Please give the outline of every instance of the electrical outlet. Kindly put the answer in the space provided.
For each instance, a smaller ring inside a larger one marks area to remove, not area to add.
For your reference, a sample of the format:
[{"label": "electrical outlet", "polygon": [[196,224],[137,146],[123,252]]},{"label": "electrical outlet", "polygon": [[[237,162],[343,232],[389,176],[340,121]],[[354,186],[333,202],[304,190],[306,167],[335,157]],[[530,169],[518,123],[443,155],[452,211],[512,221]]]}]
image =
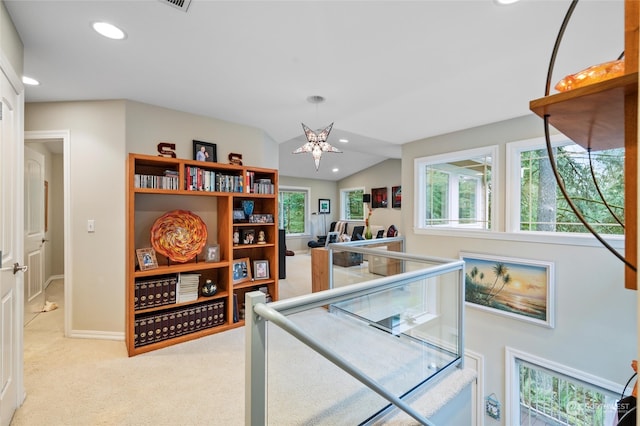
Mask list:
[{"label": "electrical outlet", "polygon": [[87,230],[90,234],[91,233],[95,232],[95,220],[91,219],[87,221]]}]

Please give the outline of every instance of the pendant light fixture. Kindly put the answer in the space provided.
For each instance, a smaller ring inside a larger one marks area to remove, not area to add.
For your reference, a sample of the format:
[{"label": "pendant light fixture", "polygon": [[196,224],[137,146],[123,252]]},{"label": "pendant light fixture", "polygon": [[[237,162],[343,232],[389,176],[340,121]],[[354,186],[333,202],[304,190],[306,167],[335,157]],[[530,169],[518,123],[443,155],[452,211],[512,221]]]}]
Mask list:
[{"label": "pendant light fixture", "polygon": [[[301,122],[307,141],[304,145],[293,151],[293,154],[306,153],[311,153],[315,163],[316,171],[318,171],[321,157],[324,152],[329,152],[340,153],[342,152],[328,143],[327,140],[332,128],[333,123],[321,130],[314,131]],[[311,103],[318,104],[325,101],[322,96],[310,96],[307,100]]]}]

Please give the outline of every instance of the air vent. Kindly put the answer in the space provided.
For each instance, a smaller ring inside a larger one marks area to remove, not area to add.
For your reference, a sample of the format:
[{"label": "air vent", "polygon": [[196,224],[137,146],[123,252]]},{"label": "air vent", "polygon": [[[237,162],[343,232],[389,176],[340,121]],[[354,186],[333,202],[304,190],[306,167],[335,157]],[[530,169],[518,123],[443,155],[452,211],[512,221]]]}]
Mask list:
[{"label": "air vent", "polygon": [[191,2],[191,0],[160,0],[161,2],[169,5],[185,12],[187,12],[187,10]]}]

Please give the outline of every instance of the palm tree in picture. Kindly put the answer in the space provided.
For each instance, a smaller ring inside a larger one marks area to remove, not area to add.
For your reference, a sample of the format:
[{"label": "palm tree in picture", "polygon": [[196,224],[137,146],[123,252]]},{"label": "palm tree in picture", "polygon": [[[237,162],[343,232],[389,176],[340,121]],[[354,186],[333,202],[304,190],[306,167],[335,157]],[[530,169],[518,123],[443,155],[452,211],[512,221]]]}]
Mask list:
[{"label": "palm tree in picture", "polygon": [[500,278],[507,274],[508,270],[507,266],[503,263],[499,262],[492,267],[494,273],[496,277],[493,284],[492,285],[487,294],[487,298],[486,300],[487,302],[492,298],[491,295],[497,283]]},{"label": "palm tree in picture", "polygon": [[489,302],[495,298],[504,288],[507,285],[511,282],[511,278],[509,274],[505,274],[502,278],[503,283],[499,290],[497,290],[494,294],[490,295],[489,299],[487,299],[487,302]]}]

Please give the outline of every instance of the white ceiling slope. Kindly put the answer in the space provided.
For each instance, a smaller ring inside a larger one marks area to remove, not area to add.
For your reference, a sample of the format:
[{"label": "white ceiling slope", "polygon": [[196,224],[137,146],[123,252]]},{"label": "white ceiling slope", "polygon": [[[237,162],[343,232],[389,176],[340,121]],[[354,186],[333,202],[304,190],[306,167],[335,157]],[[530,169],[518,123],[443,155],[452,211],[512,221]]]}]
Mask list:
[{"label": "white ceiling slope", "polygon": [[[26,102],[124,98],[261,128],[280,145],[280,175],[337,180],[388,158],[400,158],[402,143],[528,114],[529,100],[543,96],[548,65],[555,38],[571,1],[567,0],[523,0],[509,7],[496,4],[493,0],[393,1],[229,1],[193,0],[186,13],[157,0],[131,0],[111,1],[3,0],[25,46],[25,74],[41,80],[41,86],[26,88]],[[583,0],[578,4],[563,41],[556,64],[553,81],[594,64],[615,59],[623,49],[623,0]],[[294,155],[290,153],[304,142],[301,123],[318,130],[334,122],[329,142],[345,153],[323,155],[318,173],[310,155]],[[116,42],[99,37],[89,25],[97,19],[115,23],[127,32],[127,40]],[[312,105],[305,99],[312,94],[326,97],[324,104]],[[348,137],[349,144],[338,143],[339,137]]]}]

